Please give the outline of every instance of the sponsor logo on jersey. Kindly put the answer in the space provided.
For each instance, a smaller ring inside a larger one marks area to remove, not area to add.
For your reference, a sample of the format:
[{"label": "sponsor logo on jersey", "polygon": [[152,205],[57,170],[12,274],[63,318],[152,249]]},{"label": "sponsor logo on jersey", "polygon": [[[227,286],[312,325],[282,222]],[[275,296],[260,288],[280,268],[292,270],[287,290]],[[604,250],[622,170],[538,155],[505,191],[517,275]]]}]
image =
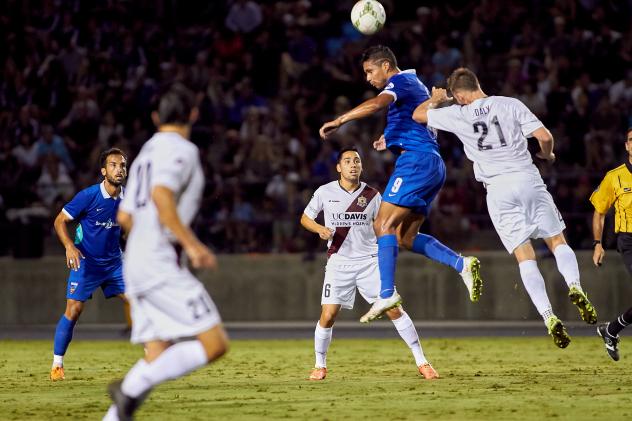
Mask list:
[{"label": "sponsor logo on jersey", "polygon": [[364,196],[359,196],[357,200],[357,206],[362,207],[362,208],[366,207],[368,202],[367,203],[367,198]]},{"label": "sponsor logo on jersey", "polygon": [[368,214],[360,212],[344,212],[340,213],[332,213],[332,219],[335,220],[367,220],[368,216]]},{"label": "sponsor logo on jersey", "polygon": [[632,189],[628,187],[626,187],[625,189],[624,187],[624,192],[630,192]]},{"label": "sponsor logo on jersey", "polygon": [[114,227],[118,227],[120,225],[117,223],[112,221],[110,217],[106,222],[95,221],[95,226],[100,226],[106,229],[110,229]]}]

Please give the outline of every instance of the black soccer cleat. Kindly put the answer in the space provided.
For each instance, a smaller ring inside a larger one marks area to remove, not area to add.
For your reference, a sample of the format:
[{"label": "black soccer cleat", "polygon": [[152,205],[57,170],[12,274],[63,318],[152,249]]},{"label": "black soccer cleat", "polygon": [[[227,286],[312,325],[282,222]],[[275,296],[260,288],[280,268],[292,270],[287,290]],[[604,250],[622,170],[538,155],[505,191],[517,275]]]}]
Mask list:
[{"label": "black soccer cleat", "polygon": [[619,336],[614,337],[608,333],[607,328],[609,324],[603,324],[597,327],[597,331],[598,335],[603,339],[607,353],[614,361],[618,361],[620,358],[618,350]]},{"label": "black soccer cleat", "polygon": [[137,410],[148,395],[150,391],[145,392],[136,398],[129,397],[123,393],[121,388],[122,380],[118,380],[108,385],[108,392],[113,402],[117,409],[117,414],[120,421],[132,421],[134,412]]}]

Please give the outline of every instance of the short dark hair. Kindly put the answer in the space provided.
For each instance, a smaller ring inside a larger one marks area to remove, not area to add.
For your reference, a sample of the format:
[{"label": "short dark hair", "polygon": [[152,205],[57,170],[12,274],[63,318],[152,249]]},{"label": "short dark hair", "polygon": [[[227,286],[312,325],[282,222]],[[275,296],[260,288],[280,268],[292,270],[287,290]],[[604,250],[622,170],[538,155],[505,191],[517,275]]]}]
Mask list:
[{"label": "short dark hair", "polygon": [[362,54],[361,59],[361,63],[368,61],[376,62],[387,61],[393,69],[397,68],[397,60],[393,52],[389,47],[381,45],[377,45],[367,48]]},{"label": "short dark hair", "polygon": [[448,89],[453,93],[456,91],[475,91],[479,89],[480,85],[477,76],[470,70],[466,68],[462,67],[454,70],[448,79],[447,84]]},{"label": "short dark hair", "polygon": [[107,158],[112,155],[121,155],[127,162],[127,156],[121,149],[113,147],[104,151],[100,154],[100,162],[101,168],[106,168]]},{"label": "short dark hair", "polygon": [[195,98],[193,93],[187,87],[180,83],[176,83],[169,88],[160,98],[158,106],[158,115],[161,125],[167,124],[182,125],[186,125],[190,123],[190,115],[192,110],[195,106]]},{"label": "short dark hair", "polygon": [[359,152],[357,148],[353,147],[346,147],[341,150],[340,151],[337,158],[337,161],[338,165],[341,161],[343,156],[346,152],[356,152],[359,156]]}]

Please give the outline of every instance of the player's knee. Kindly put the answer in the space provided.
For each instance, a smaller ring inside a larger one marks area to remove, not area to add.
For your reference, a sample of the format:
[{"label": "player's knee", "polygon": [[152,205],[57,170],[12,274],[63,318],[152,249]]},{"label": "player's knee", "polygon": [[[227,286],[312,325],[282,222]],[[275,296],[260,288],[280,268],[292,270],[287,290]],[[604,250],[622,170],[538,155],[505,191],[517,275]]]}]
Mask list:
[{"label": "player's knee", "polygon": [[333,326],[335,322],[337,314],[338,313],[333,311],[327,310],[323,310],[321,313],[320,322],[319,320],[319,325],[324,328],[329,328]]},{"label": "player's knee", "polygon": [[223,356],[229,350],[229,341],[226,333],[222,326],[217,326],[210,330],[199,335],[198,338],[204,348],[209,363]]},{"label": "player's knee", "polygon": [[206,353],[207,359],[209,363],[221,357],[228,352],[229,348],[229,341],[227,337],[223,337],[212,342],[203,343],[204,348]]},{"label": "player's knee", "polygon": [[83,310],[84,304],[83,302],[77,301],[68,301],[65,313],[66,318],[70,320],[76,321],[79,317]]},{"label": "player's knee", "polygon": [[394,229],[391,225],[388,220],[380,219],[376,219],[373,224],[373,228],[377,238],[390,233],[395,230]]}]

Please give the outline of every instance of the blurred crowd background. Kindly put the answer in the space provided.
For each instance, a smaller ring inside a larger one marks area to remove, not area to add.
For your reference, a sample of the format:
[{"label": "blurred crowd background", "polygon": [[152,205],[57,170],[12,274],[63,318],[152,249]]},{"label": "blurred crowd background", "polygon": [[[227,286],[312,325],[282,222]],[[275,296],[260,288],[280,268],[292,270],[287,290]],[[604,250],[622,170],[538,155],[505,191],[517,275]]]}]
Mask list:
[{"label": "blurred crowd background", "polygon": [[[301,230],[298,220],[315,187],[336,178],[335,162],[338,149],[355,144],[362,152],[365,181],[383,189],[394,161],[390,153],[373,151],[370,144],[380,136],[384,123],[384,114],[343,126],[333,142],[320,141],[317,130],[322,123],[377,93],[365,81],[358,58],[365,47],[379,43],[392,47],[402,69],[414,68],[426,86],[444,86],[446,77],[457,66],[466,66],[478,73],[485,93],[519,97],[555,135],[557,163],[539,167],[568,225],[567,236],[574,247],[589,247],[592,208],[587,199],[605,173],[625,160],[625,129],[632,124],[632,1],[562,0],[519,1],[503,0],[400,1],[382,0],[387,12],[386,28],[370,38],[359,34],[348,20],[354,0],[249,1],[101,0],[8,0],[0,3],[0,57],[2,76],[0,82],[0,255],[37,256],[54,250],[53,218],[76,192],[100,179],[98,154],[112,145],[126,150],[132,159],[153,132],[149,115],[160,89],[178,80],[195,90],[201,113],[191,139],[200,147],[207,181],[203,205],[194,227],[203,240],[222,253],[313,252],[324,247],[317,238]],[[500,246],[486,212],[484,188],[473,179],[471,167],[457,139],[441,133],[439,140],[449,177],[425,229],[455,248],[491,248]]]}]

